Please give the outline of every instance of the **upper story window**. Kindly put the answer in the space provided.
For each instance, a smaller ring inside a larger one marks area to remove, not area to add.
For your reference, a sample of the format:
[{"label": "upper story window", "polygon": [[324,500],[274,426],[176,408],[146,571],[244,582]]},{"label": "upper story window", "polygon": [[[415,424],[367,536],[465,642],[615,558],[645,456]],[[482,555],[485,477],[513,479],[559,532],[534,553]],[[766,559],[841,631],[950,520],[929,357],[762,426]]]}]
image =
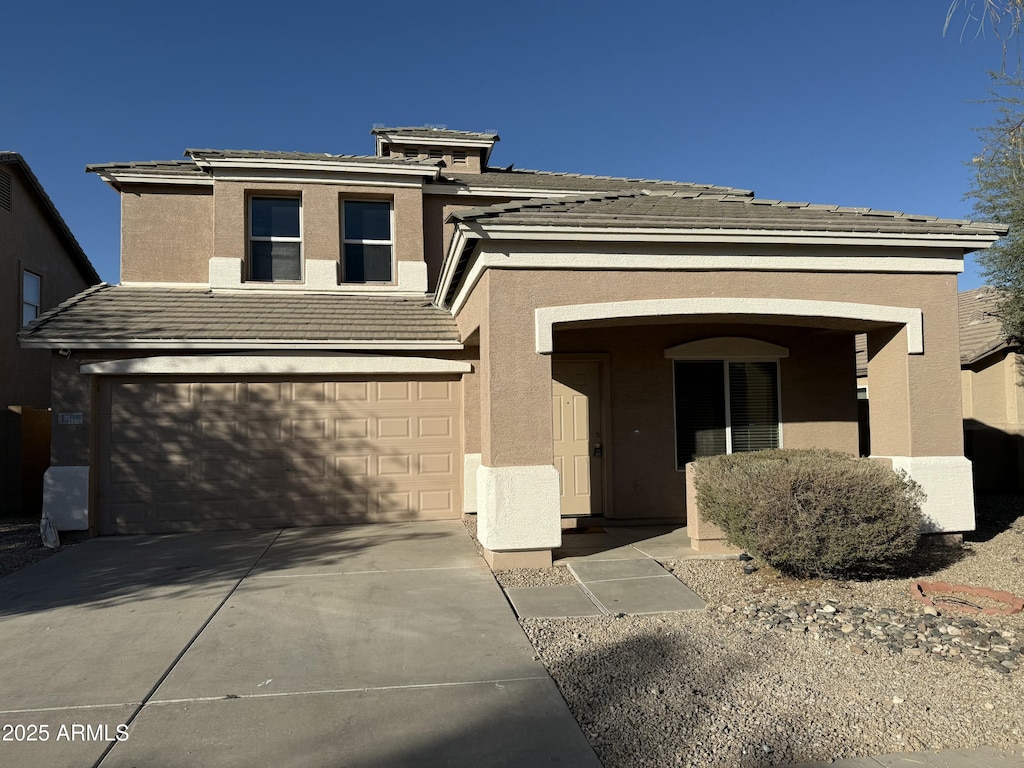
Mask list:
[{"label": "upper story window", "polygon": [[342,280],[346,283],[393,282],[393,238],[392,203],[385,201],[345,200],[343,210],[343,253]]},{"label": "upper story window", "polygon": [[41,276],[25,270],[23,274],[22,297],[22,326],[26,326],[40,314],[41,310]]},{"label": "upper story window", "polygon": [[453,152],[453,163],[457,163],[461,164],[467,162],[467,152],[463,150],[457,150]]},{"label": "upper story window", "polygon": [[302,277],[301,203],[298,197],[251,197],[250,202],[250,279],[257,281],[300,281]]}]

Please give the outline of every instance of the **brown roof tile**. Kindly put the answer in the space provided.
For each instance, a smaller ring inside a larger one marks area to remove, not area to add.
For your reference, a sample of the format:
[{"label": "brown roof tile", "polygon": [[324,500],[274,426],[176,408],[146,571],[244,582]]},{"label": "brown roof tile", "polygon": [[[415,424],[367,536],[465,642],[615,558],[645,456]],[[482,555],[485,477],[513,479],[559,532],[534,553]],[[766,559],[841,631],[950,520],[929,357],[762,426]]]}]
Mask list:
[{"label": "brown roof tile", "polygon": [[80,294],[41,316],[18,335],[25,344],[63,344],[73,348],[76,342],[115,348],[122,343],[194,341],[200,340],[252,342],[293,341],[335,343],[376,341],[399,342],[459,342],[458,331],[450,314],[433,306],[428,298],[310,294],[222,293],[200,288],[161,288],[126,286],[103,285]]},{"label": "brown roof tile", "polygon": [[495,222],[504,225],[547,226],[593,228],[646,228],[719,230],[742,229],[781,230],[803,230],[819,232],[856,232],[1005,235],[1006,226],[984,222],[946,219],[861,208],[856,209],[757,199],[743,195],[711,193],[702,191],[642,191],[620,192],[555,200],[540,198],[466,210],[450,215],[454,221]]}]

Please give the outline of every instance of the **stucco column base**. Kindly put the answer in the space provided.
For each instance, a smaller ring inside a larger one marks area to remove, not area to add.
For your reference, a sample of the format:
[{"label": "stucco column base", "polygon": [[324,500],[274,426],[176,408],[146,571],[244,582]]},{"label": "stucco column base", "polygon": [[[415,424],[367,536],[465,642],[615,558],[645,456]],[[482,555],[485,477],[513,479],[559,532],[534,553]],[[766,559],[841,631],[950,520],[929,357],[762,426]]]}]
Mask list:
[{"label": "stucco column base", "polygon": [[972,463],[964,456],[887,456],[895,470],[903,470],[921,486],[927,498],[922,505],[924,520],[922,533],[939,533],[971,531],[975,529],[975,516]]},{"label": "stucco column base", "polygon": [[527,568],[544,569],[552,567],[552,553],[550,549],[539,550],[495,551],[484,548],[484,558],[491,569],[495,571],[519,568]]},{"label": "stucco column base", "polygon": [[559,475],[554,465],[494,467],[481,465],[477,471],[477,537],[483,547],[495,553],[546,550],[557,548],[561,543]]},{"label": "stucco column base", "polygon": [[701,518],[696,498],[694,463],[686,464],[685,471],[687,535],[690,539],[692,549],[705,554],[738,554],[742,551],[727,542],[724,532],[717,526]]}]

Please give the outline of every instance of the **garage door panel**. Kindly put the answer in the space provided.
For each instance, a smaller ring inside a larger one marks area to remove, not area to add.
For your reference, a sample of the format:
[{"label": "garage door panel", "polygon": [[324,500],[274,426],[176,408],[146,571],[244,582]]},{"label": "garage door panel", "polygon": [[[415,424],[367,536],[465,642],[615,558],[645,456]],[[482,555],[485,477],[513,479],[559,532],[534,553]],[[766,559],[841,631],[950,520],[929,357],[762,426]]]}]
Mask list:
[{"label": "garage door panel", "polygon": [[436,377],[419,380],[339,381],[228,381],[104,380],[100,411],[106,418],[103,435],[105,459],[100,466],[100,530],[105,533],[263,527],[399,520],[457,518],[461,511],[461,386],[457,380]]},{"label": "garage door panel", "polygon": [[413,417],[407,416],[395,417],[378,418],[376,421],[376,438],[381,441],[394,440],[408,440],[413,434]]},{"label": "garage door panel", "polygon": [[412,382],[377,382],[377,400],[381,402],[398,402],[407,403],[411,401],[412,397]]},{"label": "garage door panel", "polygon": [[418,455],[418,467],[420,476],[436,476],[451,477],[453,473],[453,456],[449,453],[423,453]]},{"label": "garage door panel", "polygon": [[450,438],[454,433],[453,420],[453,416],[432,416],[430,417],[421,417],[417,418],[417,436],[423,438]]}]

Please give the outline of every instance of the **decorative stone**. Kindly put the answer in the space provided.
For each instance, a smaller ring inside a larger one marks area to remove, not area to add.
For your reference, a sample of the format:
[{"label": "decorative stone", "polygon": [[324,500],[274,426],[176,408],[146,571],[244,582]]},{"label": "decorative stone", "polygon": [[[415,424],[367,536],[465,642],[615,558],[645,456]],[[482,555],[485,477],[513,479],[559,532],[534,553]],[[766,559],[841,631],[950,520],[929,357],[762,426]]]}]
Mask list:
[{"label": "decorative stone", "polygon": [[[985,587],[973,587],[965,585],[954,585],[944,582],[933,582],[915,581],[911,587],[911,593],[916,599],[925,604],[925,612],[929,613],[928,608],[934,608],[937,601],[946,610],[987,615],[1010,615],[1024,611],[1024,599],[1018,597],[1009,592],[995,590]],[[996,603],[996,606],[970,602],[972,597],[981,598],[983,603]]]}]

